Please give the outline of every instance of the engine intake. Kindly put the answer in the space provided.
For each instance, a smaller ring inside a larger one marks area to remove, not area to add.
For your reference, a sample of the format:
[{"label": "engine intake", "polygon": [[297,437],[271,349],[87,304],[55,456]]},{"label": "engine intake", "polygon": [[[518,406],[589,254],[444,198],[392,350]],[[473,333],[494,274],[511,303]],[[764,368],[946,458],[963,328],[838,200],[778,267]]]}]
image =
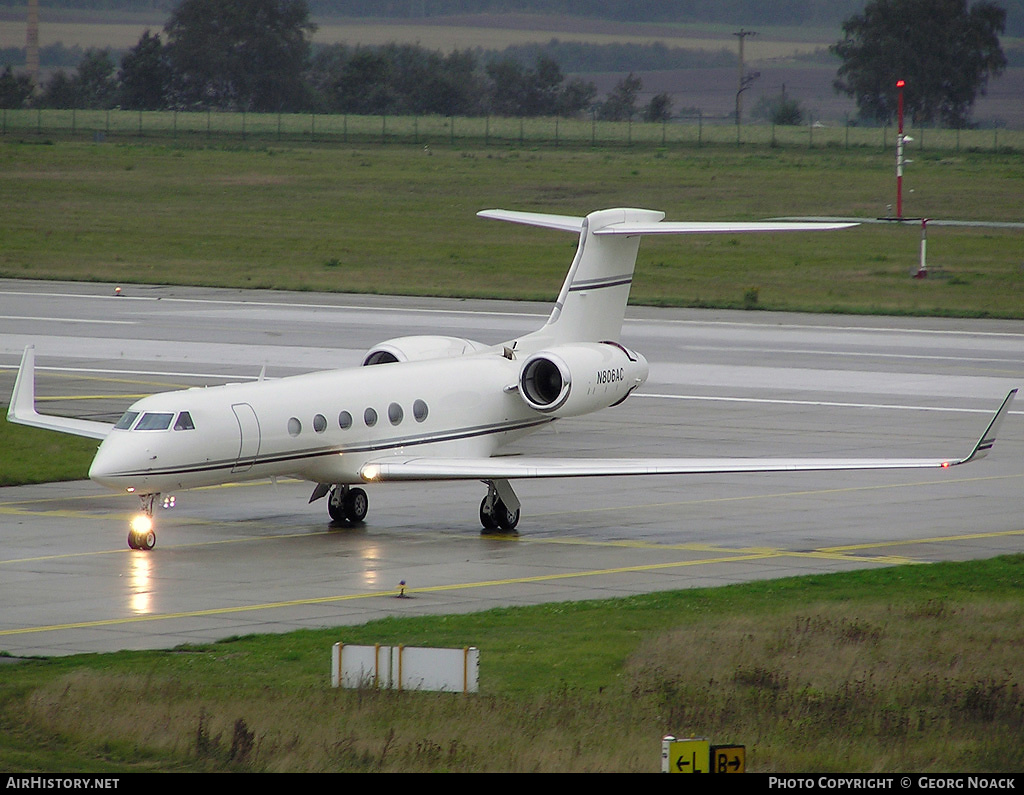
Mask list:
[{"label": "engine intake", "polygon": [[571,373],[567,364],[559,357],[549,352],[542,352],[529,358],[522,367],[520,378],[521,393],[528,404],[535,409],[548,412],[556,410],[564,404],[570,394],[572,382]]},{"label": "engine intake", "polygon": [[422,335],[424,336],[410,336],[391,339],[378,344],[366,354],[361,365],[368,366],[399,362],[419,361],[433,359],[451,358],[478,352],[488,347],[472,340],[443,336]]}]

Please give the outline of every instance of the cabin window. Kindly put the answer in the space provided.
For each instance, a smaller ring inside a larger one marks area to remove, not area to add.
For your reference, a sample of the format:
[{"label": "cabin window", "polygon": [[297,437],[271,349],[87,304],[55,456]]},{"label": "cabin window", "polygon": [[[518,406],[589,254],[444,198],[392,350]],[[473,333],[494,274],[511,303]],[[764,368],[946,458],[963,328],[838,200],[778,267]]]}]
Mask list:
[{"label": "cabin window", "polygon": [[396,426],[401,423],[404,417],[404,412],[401,406],[397,403],[390,403],[388,410],[388,417],[391,424]]},{"label": "cabin window", "polygon": [[194,424],[189,412],[185,411],[180,412],[174,425],[174,430],[178,431],[195,429]]},{"label": "cabin window", "polygon": [[288,421],[287,427],[289,435],[296,438],[301,432],[302,428],[300,420],[295,417],[291,417]]},{"label": "cabin window", "polygon": [[376,424],[377,420],[377,412],[372,408],[367,408],[364,413],[364,422],[367,427],[372,427]]},{"label": "cabin window", "polygon": [[115,429],[126,430],[130,428],[139,414],[140,412],[126,411],[121,417],[115,425]]},{"label": "cabin window", "polygon": [[174,416],[173,413],[164,413],[146,412],[138,423],[134,430],[167,430],[170,426]]},{"label": "cabin window", "polygon": [[315,432],[322,433],[326,430],[327,424],[326,417],[321,414],[316,414],[313,419],[313,428]]},{"label": "cabin window", "polygon": [[338,420],[339,426],[342,430],[347,430],[352,426],[353,420],[352,415],[347,411],[340,412]]},{"label": "cabin window", "polygon": [[427,404],[421,399],[417,399],[413,404],[413,416],[417,422],[422,422],[427,418],[428,412]]}]

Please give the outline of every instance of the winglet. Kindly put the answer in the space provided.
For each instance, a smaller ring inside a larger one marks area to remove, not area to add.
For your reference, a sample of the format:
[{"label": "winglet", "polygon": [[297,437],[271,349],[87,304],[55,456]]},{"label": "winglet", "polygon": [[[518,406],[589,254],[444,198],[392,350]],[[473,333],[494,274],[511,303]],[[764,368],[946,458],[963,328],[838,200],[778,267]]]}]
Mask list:
[{"label": "winglet", "polygon": [[953,465],[967,463],[984,458],[993,446],[1000,426],[1018,390],[1016,388],[1010,391],[970,454],[964,459],[949,463]]},{"label": "winglet", "polygon": [[35,407],[34,346],[30,345],[25,349],[12,394],[7,416],[9,422],[91,438],[104,439],[114,425],[93,421],[39,414]]},{"label": "winglet", "polygon": [[7,416],[10,422],[21,423],[38,416],[35,410],[34,369],[34,345],[29,345],[25,349],[16,378]]}]

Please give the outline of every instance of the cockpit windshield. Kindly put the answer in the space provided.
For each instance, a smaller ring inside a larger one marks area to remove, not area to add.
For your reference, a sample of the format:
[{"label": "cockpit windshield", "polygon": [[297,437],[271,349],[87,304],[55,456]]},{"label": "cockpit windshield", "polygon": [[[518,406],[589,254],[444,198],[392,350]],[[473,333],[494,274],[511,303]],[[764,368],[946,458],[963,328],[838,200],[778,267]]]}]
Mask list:
[{"label": "cockpit windshield", "polygon": [[126,411],[121,417],[115,425],[114,428],[120,430],[126,430],[130,428],[139,414],[140,412]]},{"label": "cockpit windshield", "polygon": [[142,418],[136,422],[140,415],[138,411],[126,411],[113,427],[119,430],[150,431],[169,430],[174,419],[173,430],[178,431],[188,431],[196,429],[189,411],[183,411],[178,413],[148,412],[142,414]]},{"label": "cockpit windshield", "polygon": [[135,427],[135,430],[165,430],[169,428],[174,415],[171,413],[166,413],[146,412]]}]

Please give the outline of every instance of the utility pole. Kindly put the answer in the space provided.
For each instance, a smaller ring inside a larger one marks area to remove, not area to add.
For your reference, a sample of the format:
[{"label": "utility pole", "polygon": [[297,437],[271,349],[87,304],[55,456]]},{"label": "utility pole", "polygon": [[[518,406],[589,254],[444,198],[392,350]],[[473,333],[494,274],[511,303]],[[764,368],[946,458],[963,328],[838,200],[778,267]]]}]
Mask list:
[{"label": "utility pole", "polygon": [[26,43],[26,67],[34,87],[39,85],[40,70],[39,51],[39,25],[38,0],[29,0],[27,18]]},{"label": "utility pole", "polygon": [[738,128],[741,123],[742,105],[741,94],[759,74],[758,73],[747,76],[744,70],[744,42],[746,37],[757,35],[755,31],[749,31],[742,28],[739,31],[732,34],[738,37],[739,45],[738,80],[738,88],[736,96],[736,123]]}]

